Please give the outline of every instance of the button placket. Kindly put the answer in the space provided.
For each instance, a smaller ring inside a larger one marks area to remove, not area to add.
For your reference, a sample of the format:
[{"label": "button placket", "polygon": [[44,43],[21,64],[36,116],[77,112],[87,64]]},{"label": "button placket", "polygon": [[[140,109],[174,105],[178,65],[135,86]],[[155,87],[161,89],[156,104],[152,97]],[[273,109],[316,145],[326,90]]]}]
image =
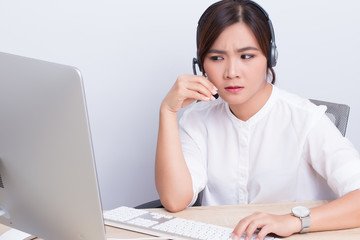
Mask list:
[{"label": "button placket", "polygon": [[247,203],[248,201],[248,195],[247,186],[248,182],[249,166],[249,147],[250,129],[248,124],[246,123],[242,123],[239,129],[239,141],[240,147],[239,145],[240,150],[239,165],[238,188],[238,195],[239,203]]}]

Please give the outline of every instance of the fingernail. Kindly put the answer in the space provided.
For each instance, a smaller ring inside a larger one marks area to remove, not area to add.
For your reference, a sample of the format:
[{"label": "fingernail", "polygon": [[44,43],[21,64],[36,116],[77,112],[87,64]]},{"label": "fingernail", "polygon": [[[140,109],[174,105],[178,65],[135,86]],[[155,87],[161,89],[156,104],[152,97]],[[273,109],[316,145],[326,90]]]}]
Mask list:
[{"label": "fingernail", "polygon": [[212,91],[211,91],[213,95],[217,94],[217,90],[218,90],[215,86]]},{"label": "fingernail", "polygon": [[215,98],[215,97],[211,96],[211,101],[217,100]]},{"label": "fingernail", "polygon": [[236,234],[232,233],[231,235],[231,239],[235,240],[239,240],[240,239]]},{"label": "fingernail", "polygon": [[209,101],[210,99],[211,98],[205,97],[203,97],[203,101]]}]

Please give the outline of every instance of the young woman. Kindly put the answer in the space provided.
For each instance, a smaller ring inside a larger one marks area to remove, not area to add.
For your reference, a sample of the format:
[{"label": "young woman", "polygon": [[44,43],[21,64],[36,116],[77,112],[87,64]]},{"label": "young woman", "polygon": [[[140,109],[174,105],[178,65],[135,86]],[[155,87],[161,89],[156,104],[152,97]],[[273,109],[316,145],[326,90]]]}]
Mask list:
[{"label": "young woman", "polygon": [[[269,232],[285,237],[297,232],[318,231],[360,227],[360,159],[359,154],[348,140],[344,138],[325,114],[325,107],[317,107],[309,101],[282,90],[273,85],[275,81],[275,74],[272,67],[276,64],[276,48],[270,20],[264,10],[252,0],[224,0],[211,5],[204,13],[199,21],[197,36],[198,60],[203,76],[191,75],[180,75],[163,101],[160,110],[160,120],[156,160],[156,185],[163,206],[170,211],[176,212],[192,205],[201,191],[203,205],[237,204],[321,200],[334,200],[322,206],[310,209],[300,207],[284,215],[257,213],[240,220],[233,232],[232,239],[238,239],[244,232],[249,239],[255,230],[259,230],[258,238],[263,239]],[[177,116],[178,111],[194,102],[185,112],[178,127]],[[213,98],[215,94],[220,95],[218,99]]]}]

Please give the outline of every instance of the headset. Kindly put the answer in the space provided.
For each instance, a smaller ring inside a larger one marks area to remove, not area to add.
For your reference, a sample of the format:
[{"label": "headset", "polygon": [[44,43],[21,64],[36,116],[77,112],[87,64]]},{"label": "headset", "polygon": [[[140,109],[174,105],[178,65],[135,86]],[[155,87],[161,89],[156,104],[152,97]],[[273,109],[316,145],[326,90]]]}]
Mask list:
[{"label": "headset", "polygon": [[[249,0],[248,2],[249,2],[255,6],[263,13],[266,18],[267,19],[271,34],[270,47],[269,55],[267,64],[269,68],[274,67],[276,66],[278,57],[278,52],[277,47],[275,41],[275,35],[273,26],[268,14],[260,5],[253,1]],[[193,58],[192,64],[193,70],[194,75],[197,75],[196,69],[196,65],[198,65],[200,70],[201,71],[202,71],[202,67],[197,59],[198,58]],[[196,40],[198,44],[199,38],[199,26],[198,24],[197,31]]]}]

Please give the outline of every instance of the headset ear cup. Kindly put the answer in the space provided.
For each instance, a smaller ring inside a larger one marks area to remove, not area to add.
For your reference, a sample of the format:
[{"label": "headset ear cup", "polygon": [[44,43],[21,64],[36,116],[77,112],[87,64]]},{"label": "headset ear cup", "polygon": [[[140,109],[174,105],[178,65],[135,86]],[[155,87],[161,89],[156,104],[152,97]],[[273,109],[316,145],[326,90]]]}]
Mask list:
[{"label": "headset ear cup", "polygon": [[278,51],[275,43],[273,42],[271,42],[270,47],[270,48],[269,65],[268,63],[269,67],[275,67],[277,63],[278,55]]}]

